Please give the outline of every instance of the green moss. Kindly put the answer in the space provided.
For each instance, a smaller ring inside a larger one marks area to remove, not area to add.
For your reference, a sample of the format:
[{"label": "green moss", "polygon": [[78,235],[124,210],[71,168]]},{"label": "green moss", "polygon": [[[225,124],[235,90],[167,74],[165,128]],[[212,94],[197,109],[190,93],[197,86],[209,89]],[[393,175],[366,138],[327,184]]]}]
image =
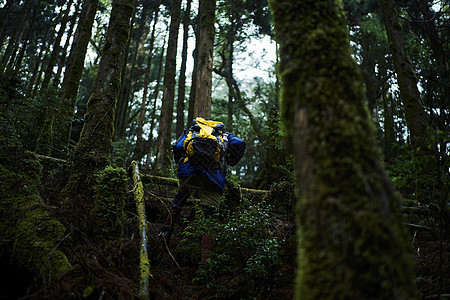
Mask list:
[{"label": "green moss", "polygon": [[65,228],[45,206],[39,195],[39,178],[41,167],[33,153],[22,151],[18,149],[9,149],[0,154],[0,182],[3,182],[0,186],[0,231],[1,243],[8,243],[11,256],[14,263],[24,268],[38,278],[48,281],[71,269],[71,265],[66,257],[59,247],[65,235]]},{"label": "green moss", "polygon": [[399,202],[379,162],[379,151],[365,101],[361,76],[355,63],[351,58],[347,30],[340,4],[331,1],[303,0],[271,0],[271,6],[275,24],[276,36],[280,46],[280,61],[279,72],[282,84],[281,97],[282,115],[295,148],[297,161],[297,215],[299,246],[297,285],[296,297],[305,299],[411,299],[415,297],[413,269],[399,213]]},{"label": "green moss", "polygon": [[128,192],[128,178],[126,172],[123,168],[115,168],[111,166],[107,166],[104,170],[97,173],[96,178],[94,205],[91,216],[95,223],[94,228],[95,235],[100,238],[111,239],[121,237],[124,224],[124,210],[125,202]]}]

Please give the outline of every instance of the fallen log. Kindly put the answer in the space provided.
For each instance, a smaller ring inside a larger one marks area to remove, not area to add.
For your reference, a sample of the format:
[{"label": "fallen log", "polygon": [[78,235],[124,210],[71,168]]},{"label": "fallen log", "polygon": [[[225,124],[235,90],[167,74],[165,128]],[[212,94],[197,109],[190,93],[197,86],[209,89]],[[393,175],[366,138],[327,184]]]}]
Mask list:
[{"label": "fallen log", "polygon": [[147,243],[147,236],[148,224],[146,218],[144,199],[144,191],[142,182],[140,177],[138,164],[135,160],[131,164],[131,168],[133,175],[133,179],[134,185],[133,189],[135,197],[138,216],[140,233],[141,237],[140,262],[140,266],[141,278],[140,283],[141,287],[140,292],[140,299],[149,299],[149,279],[151,275],[150,272],[150,263],[148,258]]},{"label": "fallen log", "polygon": [[[179,186],[178,185],[178,179],[165,177],[158,176],[154,175],[142,174],[141,177],[143,183],[150,183],[164,185],[175,187]],[[241,192],[245,194],[251,194],[259,196],[262,196],[269,192],[268,190],[260,190],[248,188],[240,187]]]}]

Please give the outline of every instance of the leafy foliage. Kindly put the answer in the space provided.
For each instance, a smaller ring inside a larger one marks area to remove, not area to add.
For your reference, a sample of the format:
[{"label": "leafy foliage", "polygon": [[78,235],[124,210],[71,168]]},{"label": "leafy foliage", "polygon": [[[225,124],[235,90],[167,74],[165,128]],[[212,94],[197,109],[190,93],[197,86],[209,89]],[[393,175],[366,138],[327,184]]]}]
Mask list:
[{"label": "leafy foliage", "polygon": [[[189,224],[184,234],[186,238],[183,243],[199,240],[205,232],[209,232],[215,237],[217,244],[214,249],[212,258],[208,260],[206,264],[198,269],[194,282],[202,282],[215,292],[217,297],[228,297],[235,292],[218,281],[224,278],[232,278],[237,276],[240,283],[256,286],[273,276],[273,270],[282,252],[281,242],[274,233],[275,222],[271,213],[272,207],[264,202],[253,203],[244,198],[238,210],[230,210],[224,206],[218,212],[217,221],[211,218],[206,220],[198,210],[199,217]],[[242,292],[241,297],[252,297],[252,291]]]}]

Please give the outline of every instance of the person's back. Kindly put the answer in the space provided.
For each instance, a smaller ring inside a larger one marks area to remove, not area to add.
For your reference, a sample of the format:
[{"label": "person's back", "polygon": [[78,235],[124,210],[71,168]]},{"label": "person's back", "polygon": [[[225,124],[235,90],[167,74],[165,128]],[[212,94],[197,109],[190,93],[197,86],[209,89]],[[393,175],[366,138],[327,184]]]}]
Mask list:
[{"label": "person's back", "polygon": [[[177,177],[179,178],[179,187],[178,191],[169,207],[169,213],[166,219],[166,224],[160,235],[168,241],[173,231],[173,227],[186,201],[194,190],[200,190],[200,196],[199,203],[203,211],[206,218],[214,218],[214,214],[220,203],[220,199],[225,185],[227,167],[236,165],[242,157],[246,147],[246,143],[234,135],[225,131],[225,126],[220,122],[206,120],[202,118],[196,118],[192,123],[190,128],[185,130],[172,147],[175,161],[178,165]],[[213,246],[213,241],[210,234],[205,233],[202,239],[202,255],[201,262],[204,262],[208,258]]]}]

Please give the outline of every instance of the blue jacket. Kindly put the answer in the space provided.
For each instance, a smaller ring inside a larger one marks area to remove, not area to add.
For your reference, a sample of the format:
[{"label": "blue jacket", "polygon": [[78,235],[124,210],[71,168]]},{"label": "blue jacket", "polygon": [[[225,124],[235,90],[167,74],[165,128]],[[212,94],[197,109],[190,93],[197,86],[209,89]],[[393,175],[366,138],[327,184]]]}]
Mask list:
[{"label": "blue jacket", "polygon": [[[193,176],[204,174],[212,181],[219,186],[222,191],[224,187],[226,179],[225,180],[226,163],[221,167],[218,163],[211,169],[206,170],[198,168],[192,166],[189,160],[183,160],[186,156],[183,145],[189,131],[187,128],[182,135],[178,139],[176,143],[173,147],[174,160],[179,164],[177,174],[178,178]],[[228,132],[228,142],[227,151],[225,155],[230,157],[228,164],[234,165],[242,158],[247,144],[239,138]]]}]

